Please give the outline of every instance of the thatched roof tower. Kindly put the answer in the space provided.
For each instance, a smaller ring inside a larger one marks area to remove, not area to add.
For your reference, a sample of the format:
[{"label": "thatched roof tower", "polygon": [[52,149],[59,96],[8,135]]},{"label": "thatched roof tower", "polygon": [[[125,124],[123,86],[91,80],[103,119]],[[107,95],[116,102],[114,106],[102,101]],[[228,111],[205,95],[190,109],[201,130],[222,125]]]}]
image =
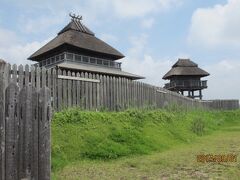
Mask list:
[{"label": "thatched roof tower", "polygon": [[171,70],[166,73],[163,78],[164,79],[170,79],[175,76],[191,76],[204,77],[209,75],[209,73],[198,67],[198,65],[190,60],[191,59],[178,59],[178,61],[173,65]]},{"label": "thatched roof tower", "polygon": [[[202,90],[206,88],[207,88],[207,81],[201,81],[200,79],[203,77],[209,76],[210,74],[204,70],[198,67],[198,65],[189,59],[178,59],[178,60],[172,67],[172,69],[167,72],[163,77],[164,80],[170,80],[170,83],[165,84],[165,88],[174,91],[182,93],[184,96],[184,91],[188,91],[188,96],[192,98],[197,98],[195,97],[202,99]],[[199,95],[194,95],[194,91],[198,91],[197,90],[199,91]]]},{"label": "thatched roof tower", "polygon": [[106,74],[116,76],[120,76],[125,77],[131,79],[142,79],[143,77],[126,72],[121,70],[121,63],[114,61],[124,57],[124,55],[120,52],[105,42],[97,38],[93,32],[87,27],[82,23],[82,17],[74,15],[70,15],[72,20],[57,34],[57,36],[30,56],[28,60],[37,61],[40,67],[44,66],[48,68],[52,68],[55,67],[63,69],[70,69],[76,71],[92,72],[102,74]]}]

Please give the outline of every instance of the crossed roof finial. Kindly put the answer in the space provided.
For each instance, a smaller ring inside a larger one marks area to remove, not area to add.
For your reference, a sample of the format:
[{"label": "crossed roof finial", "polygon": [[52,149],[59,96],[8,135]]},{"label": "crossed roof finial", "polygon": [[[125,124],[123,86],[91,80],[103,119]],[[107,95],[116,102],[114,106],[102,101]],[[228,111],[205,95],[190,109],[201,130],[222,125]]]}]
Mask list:
[{"label": "crossed roof finial", "polygon": [[74,13],[69,13],[69,15],[72,19],[73,20],[80,20],[78,21],[82,20],[82,16],[78,15],[77,15]]}]

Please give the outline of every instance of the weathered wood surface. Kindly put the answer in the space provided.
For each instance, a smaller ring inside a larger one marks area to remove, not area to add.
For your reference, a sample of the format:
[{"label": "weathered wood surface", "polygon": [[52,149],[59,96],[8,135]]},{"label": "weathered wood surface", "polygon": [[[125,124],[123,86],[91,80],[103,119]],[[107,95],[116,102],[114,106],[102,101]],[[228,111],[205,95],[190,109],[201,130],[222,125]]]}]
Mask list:
[{"label": "weathered wood surface", "polygon": [[[50,134],[51,108],[51,91],[46,87],[40,89],[40,92],[29,83],[30,77],[25,71],[26,76],[22,77],[20,83],[18,83],[18,78],[15,74],[11,80],[10,78],[10,83],[6,84],[8,77],[2,73],[2,67],[0,67],[0,118],[0,133],[1,151],[0,162],[1,166],[0,171],[0,180],[37,179],[50,179]],[[20,68],[19,74],[22,75],[22,68]],[[28,66],[25,70],[29,72]],[[13,72],[16,72],[16,67]]]},{"label": "weathered wood surface", "polygon": [[39,95],[39,122],[39,129],[38,127],[39,135],[39,147],[38,151],[39,155],[38,163],[39,162],[38,167],[39,179],[46,179],[46,180],[50,179],[51,170],[50,157],[50,151],[51,147],[50,146],[50,142],[51,138],[50,133],[51,113],[51,103],[50,99],[51,95],[49,89],[45,87],[40,90]]},{"label": "weathered wood surface", "polygon": [[157,108],[161,108],[171,104],[177,104],[188,108],[193,107],[201,107],[215,109],[239,109],[239,100],[219,100],[207,101],[193,100],[174,92],[169,91],[165,89],[147,84],[142,82],[129,80],[123,77],[117,77],[93,73],[81,72],[73,72],[57,69],[59,70],[53,69],[47,70],[44,68],[38,68],[20,65],[20,66],[6,64],[4,71],[6,84],[12,82],[16,82],[20,88],[29,83],[38,91],[43,87],[47,86],[51,92],[51,105],[55,111],[59,111],[65,108],[72,107],[79,107],[88,110],[94,110],[107,109],[112,111],[115,110],[121,110],[129,108],[143,108],[148,107]]},{"label": "weathered wood surface", "polygon": [[7,72],[7,67],[5,62],[0,60],[0,180],[3,180],[5,177],[5,120],[4,122],[5,116],[5,85],[7,84],[6,79],[9,79],[5,77],[7,73],[4,74],[4,72]]}]

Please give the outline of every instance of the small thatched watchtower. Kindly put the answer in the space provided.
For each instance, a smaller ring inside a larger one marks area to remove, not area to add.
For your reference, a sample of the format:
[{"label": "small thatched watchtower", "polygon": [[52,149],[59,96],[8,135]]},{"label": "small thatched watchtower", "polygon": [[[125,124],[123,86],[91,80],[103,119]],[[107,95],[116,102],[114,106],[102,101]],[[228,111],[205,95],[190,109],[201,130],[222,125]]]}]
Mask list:
[{"label": "small thatched watchtower", "polygon": [[[201,78],[209,75],[209,73],[199,68],[197,64],[193,62],[189,59],[178,59],[178,61],[173,65],[171,70],[164,75],[163,79],[166,80],[170,80],[170,83],[165,84],[165,88],[169,90],[177,92],[182,94],[183,96],[185,91],[189,92],[188,93],[187,97],[203,99],[202,98],[202,90],[206,88],[207,88],[207,81],[205,80],[202,81]],[[197,95],[194,94],[195,91],[199,91],[199,94]]]}]

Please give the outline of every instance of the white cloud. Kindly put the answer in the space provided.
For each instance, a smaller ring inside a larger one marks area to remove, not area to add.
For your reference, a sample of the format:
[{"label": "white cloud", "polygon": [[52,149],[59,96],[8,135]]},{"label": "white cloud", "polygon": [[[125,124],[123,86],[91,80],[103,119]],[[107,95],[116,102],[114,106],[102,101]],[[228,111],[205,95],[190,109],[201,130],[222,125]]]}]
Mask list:
[{"label": "white cloud", "polygon": [[145,53],[141,59],[129,56],[126,58],[125,59],[123,63],[123,70],[139,75],[144,76],[146,79],[140,81],[148,82],[147,83],[158,86],[162,86],[166,83],[168,83],[166,81],[162,80],[163,75],[168,71],[173,63],[174,62],[168,59],[170,58],[154,58],[150,55]]},{"label": "white cloud", "polygon": [[53,27],[64,22],[64,16],[57,14],[59,15],[49,16],[42,16],[38,18],[34,18],[21,17],[21,19],[19,20],[21,24],[19,28],[22,32],[27,33],[36,33],[45,32],[51,27]]},{"label": "white cloud", "polygon": [[190,43],[199,45],[204,46],[210,48],[221,47],[221,46],[225,47],[229,46],[234,47],[240,47],[240,25],[239,21],[240,17],[240,0],[228,0],[226,4],[222,5],[218,4],[213,7],[205,8],[200,8],[196,10],[193,14],[191,22],[190,30],[188,39]]},{"label": "white cloud", "polygon": [[11,31],[6,29],[0,28],[0,44],[6,48],[7,48],[13,44],[19,43],[19,41],[15,33]]},{"label": "white cloud", "polygon": [[142,34],[138,36],[133,36],[129,38],[129,40],[132,46],[128,51],[129,51],[128,54],[130,56],[137,57],[142,56],[142,55],[146,49],[145,50],[147,43],[148,35],[146,34]]},{"label": "white cloud", "polygon": [[[83,17],[88,17],[88,20],[92,21],[100,19],[99,17],[106,19],[112,18],[113,16],[119,18],[128,18],[143,17],[147,15],[159,12],[165,11],[173,7],[179,6],[183,0],[80,0],[76,0],[69,2],[69,0],[65,0],[57,1],[59,0],[48,1],[44,0],[40,2],[41,1],[34,1],[24,0],[20,2],[14,0],[14,4],[24,9],[24,15],[26,10],[29,17],[31,14],[35,14],[34,17],[36,17],[36,12],[33,10],[42,11],[46,11],[45,16],[39,18],[34,20],[25,17],[27,20],[27,24],[26,28],[31,31],[37,27],[44,28],[40,25],[44,25],[45,21],[47,26],[52,23],[56,23],[62,20],[64,15],[68,14],[70,10],[76,13],[82,13]],[[59,14],[61,15],[59,18]]]},{"label": "white cloud", "polygon": [[167,57],[163,58],[155,58],[147,52],[148,40],[148,35],[144,34],[140,34],[139,36],[130,37],[129,39],[132,46],[128,51],[126,57],[127,58],[124,58],[122,66],[124,71],[130,72],[139,75],[146,77],[147,78],[141,81],[143,81],[153,85],[159,86],[163,86],[165,82],[162,78],[165,73],[169,70],[173,63],[172,58]]},{"label": "white cloud", "polygon": [[22,64],[26,64],[31,62],[26,59],[29,57],[29,56],[45,44],[50,40],[50,38],[41,42],[36,42],[38,41],[33,42],[25,43],[20,40],[16,35],[14,32],[8,30],[2,29],[0,29],[0,58],[3,59],[9,63]]},{"label": "white cloud", "polygon": [[235,98],[240,99],[240,70],[239,72],[240,67],[240,63],[239,61],[229,60],[223,60],[215,64],[213,64],[205,67],[205,68],[210,74],[209,78],[207,76],[208,82],[208,88],[203,92],[206,94],[205,98],[210,99],[237,99]]},{"label": "white cloud", "polygon": [[154,18],[145,18],[147,19],[143,19],[141,23],[141,26],[144,28],[151,28],[153,25],[155,21]]},{"label": "white cloud", "polygon": [[[103,13],[108,15],[109,16],[110,14],[120,18],[126,18],[143,17],[149,14],[156,13],[156,12],[168,10],[169,8],[179,6],[182,2],[182,0],[89,0],[87,5],[81,9],[83,9],[92,10],[91,13],[94,14],[94,13],[98,15]],[[96,9],[96,11],[94,11],[91,9]]]}]

